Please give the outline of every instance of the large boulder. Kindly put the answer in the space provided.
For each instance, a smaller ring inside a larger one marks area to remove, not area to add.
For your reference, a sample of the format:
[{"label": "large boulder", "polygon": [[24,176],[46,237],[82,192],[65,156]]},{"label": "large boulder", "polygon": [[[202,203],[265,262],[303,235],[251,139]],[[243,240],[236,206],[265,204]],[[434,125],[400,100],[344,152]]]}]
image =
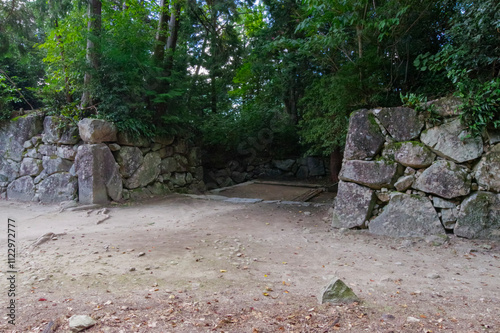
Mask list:
[{"label": "large boulder", "polygon": [[481,156],[483,149],[483,142],[481,136],[469,137],[465,127],[461,124],[459,118],[439,126],[434,127],[424,131],[421,136],[421,141],[438,155],[458,163],[462,163],[468,161],[473,160]]},{"label": "large boulder", "polygon": [[115,153],[116,160],[120,167],[120,172],[123,177],[127,178],[133,175],[137,170],[143,163],[144,159],[141,151],[138,147],[124,146]]},{"label": "large boulder", "polygon": [[393,144],[389,144],[384,151],[384,155],[388,154],[393,155],[394,160],[399,163],[405,166],[417,169],[426,167],[430,166],[435,159],[436,155],[427,147],[423,144],[419,142],[415,141],[408,141],[404,142],[398,142]]},{"label": "large boulder", "polygon": [[45,173],[49,175],[59,172],[68,172],[71,168],[73,164],[73,162],[68,160],[66,160],[56,156],[43,156],[42,161],[43,168]]},{"label": "large boulder", "polygon": [[178,165],[177,161],[175,157],[167,157],[161,161],[160,170],[161,170],[161,174],[165,174],[174,172],[178,169]]},{"label": "large boulder", "polygon": [[43,122],[43,132],[42,136],[43,142],[48,143],[75,144],[80,140],[78,131],[78,127],[71,123],[67,120],[61,117],[51,116],[46,116]]},{"label": "large boulder", "polygon": [[450,161],[440,160],[435,162],[420,175],[413,184],[413,188],[425,192],[435,194],[444,198],[449,199],[469,194],[471,185],[471,181],[470,176],[464,167],[457,165]]},{"label": "large boulder", "polygon": [[28,158],[24,158],[20,165],[19,176],[35,176],[39,175],[43,168],[42,165],[42,161],[38,159],[35,159],[27,157]]},{"label": "large boulder", "polygon": [[78,180],[79,202],[86,204],[102,204],[108,202],[108,195],[114,200],[120,200],[122,191],[122,185],[121,178],[119,174],[119,167],[107,145],[102,144],[85,144],[79,147],[75,161],[75,171],[78,176]]},{"label": "large boulder", "polygon": [[396,163],[383,160],[377,161],[365,161],[349,160],[344,162],[339,177],[342,181],[348,181],[357,183],[361,185],[367,186],[373,189],[380,189],[383,187],[392,187],[402,170],[400,165]]},{"label": "large boulder", "polygon": [[38,192],[39,200],[46,203],[67,201],[72,200],[75,198],[77,191],[78,185],[77,178],[66,172],[51,175],[42,181],[38,185]]},{"label": "large boulder", "polygon": [[142,164],[131,177],[125,180],[125,187],[129,189],[134,189],[140,187],[144,187],[153,182],[157,179],[160,173],[161,169],[161,160],[159,152],[151,152],[145,156]]},{"label": "large boulder", "polygon": [[76,155],[76,151],[72,146],[66,145],[62,145],[57,147],[56,155],[64,159],[70,160],[72,161],[75,159]]},{"label": "large boulder", "polygon": [[365,221],[370,217],[375,201],[374,190],[354,183],[340,181],[338,187],[338,193],[335,202],[332,221],[332,226],[335,228],[347,228],[362,227],[365,225]]},{"label": "large boulder", "polygon": [[0,156],[6,159],[10,159],[20,163],[23,158],[24,143],[41,132],[43,128],[42,117],[38,115],[30,115],[26,116],[20,117],[0,125]]},{"label": "large boulder", "polygon": [[407,141],[419,137],[424,125],[424,121],[419,115],[416,110],[405,107],[395,107],[389,108],[375,109],[373,112],[394,140],[399,141]]},{"label": "large boulder", "polygon": [[433,105],[438,115],[442,117],[449,117],[458,115],[458,109],[462,102],[459,98],[452,96],[448,97],[445,97],[435,100],[428,102],[428,106]]},{"label": "large boulder", "polygon": [[370,232],[374,234],[391,236],[396,237],[419,237],[427,235],[445,235],[445,231],[441,223],[437,213],[429,199],[419,196],[399,193],[393,195],[389,203],[384,209],[382,213],[368,224]]},{"label": "large boulder", "polygon": [[117,139],[117,130],[116,126],[112,123],[104,120],[98,119],[85,118],[78,123],[79,130],[81,139],[86,143],[90,143],[92,144],[106,142],[115,142]]},{"label": "large boulder", "polygon": [[21,164],[17,162],[9,159],[5,159],[0,156],[0,178],[4,178],[5,180],[3,181],[10,181],[8,182],[15,180],[19,175],[20,165]]},{"label": "large boulder", "polygon": [[23,157],[24,145],[25,142],[41,132],[43,128],[42,117],[37,115],[30,115],[26,116],[20,117],[14,120],[0,124],[0,155],[4,158],[13,160],[20,163]]},{"label": "large boulder", "polygon": [[28,176],[24,176],[17,179],[9,184],[7,188],[7,197],[9,200],[26,201],[35,201],[35,185],[32,177]]},{"label": "large boulder", "polygon": [[344,160],[356,160],[371,159],[379,153],[383,146],[385,139],[374,116],[370,110],[363,109],[352,114],[350,118],[349,125],[344,154]]},{"label": "large boulder", "polygon": [[489,191],[500,192],[500,144],[494,147],[489,153],[482,157],[480,161],[474,168],[474,177],[476,178],[478,185],[483,187]]},{"label": "large boulder", "polygon": [[468,238],[479,238],[500,239],[500,195],[481,191],[472,194],[462,202],[458,218],[454,230],[456,236]]}]

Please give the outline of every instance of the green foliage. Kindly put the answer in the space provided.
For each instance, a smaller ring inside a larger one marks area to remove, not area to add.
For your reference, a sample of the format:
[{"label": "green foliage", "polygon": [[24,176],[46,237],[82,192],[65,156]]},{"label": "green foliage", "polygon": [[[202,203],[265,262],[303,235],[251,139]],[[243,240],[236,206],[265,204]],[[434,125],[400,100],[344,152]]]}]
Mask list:
[{"label": "green foliage", "polygon": [[425,120],[434,126],[440,124],[442,120],[434,104],[429,104],[426,96],[422,94],[409,93],[405,95],[400,94],[401,101],[404,106],[411,108],[423,114],[424,114]]},{"label": "green foliage", "polygon": [[486,126],[491,125],[497,127],[500,123],[500,45],[498,41],[500,28],[500,2],[492,0],[479,1],[465,0],[456,3],[454,14],[450,20],[450,28],[445,36],[442,48],[436,53],[424,53],[415,60],[414,65],[422,71],[428,71],[436,73],[442,73],[454,87],[457,96],[461,98],[464,103],[460,108],[462,122],[468,127],[472,135],[480,135]]},{"label": "green foliage", "polygon": [[17,97],[18,95],[18,89],[11,87],[8,83],[5,77],[0,72],[0,121],[8,120],[11,118],[12,106],[12,102],[18,102],[21,100]]}]

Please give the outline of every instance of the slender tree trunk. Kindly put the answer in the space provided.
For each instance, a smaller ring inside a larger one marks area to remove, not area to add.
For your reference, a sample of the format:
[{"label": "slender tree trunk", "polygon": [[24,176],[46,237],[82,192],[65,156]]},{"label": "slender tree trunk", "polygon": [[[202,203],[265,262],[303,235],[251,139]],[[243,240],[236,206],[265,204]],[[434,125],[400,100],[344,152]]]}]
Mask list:
[{"label": "slender tree trunk", "polygon": [[161,0],[160,6],[162,11],[160,17],[156,37],[156,43],[153,54],[153,58],[156,65],[160,67],[164,59],[165,51],[165,46],[167,41],[168,33],[168,23],[170,18],[169,13],[169,5],[168,0]]},{"label": "slender tree trunk", "polygon": [[87,44],[86,57],[88,69],[87,70],[84,77],[84,85],[81,103],[81,107],[84,108],[92,104],[92,97],[90,93],[90,87],[92,79],[92,71],[97,71],[99,67],[99,40],[101,28],[101,18],[102,4],[100,0],[89,0],[88,15],[89,20],[88,25],[88,30],[89,36],[87,39]]},{"label": "slender tree trunk", "polygon": [[179,19],[181,6],[179,1],[176,1],[173,7],[173,9],[170,17],[170,21],[168,26],[170,33],[168,37],[166,45],[167,51],[166,71],[166,75],[168,78],[171,74],[173,67],[173,59],[177,43],[180,21]]}]

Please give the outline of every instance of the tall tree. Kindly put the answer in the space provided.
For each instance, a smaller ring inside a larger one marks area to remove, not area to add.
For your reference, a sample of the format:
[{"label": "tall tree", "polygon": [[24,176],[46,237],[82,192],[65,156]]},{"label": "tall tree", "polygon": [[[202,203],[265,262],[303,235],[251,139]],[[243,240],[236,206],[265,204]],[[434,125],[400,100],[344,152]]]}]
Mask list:
[{"label": "tall tree", "polygon": [[92,72],[96,72],[99,67],[100,45],[102,5],[101,0],[89,0],[88,9],[88,24],[87,22],[88,33],[86,50],[87,70],[85,71],[83,92],[81,100],[81,108],[85,108],[91,105],[93,101],[91,96]]}]

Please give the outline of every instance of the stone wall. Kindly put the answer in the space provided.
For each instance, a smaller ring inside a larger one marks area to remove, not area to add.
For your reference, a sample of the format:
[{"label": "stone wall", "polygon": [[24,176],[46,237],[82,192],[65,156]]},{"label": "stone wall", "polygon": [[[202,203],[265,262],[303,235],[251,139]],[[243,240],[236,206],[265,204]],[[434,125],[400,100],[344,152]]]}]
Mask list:
[{"label": "stone wall", "polygon": [[351,115],[346,143],[338,193],[333,214],[333,226],[339,228],[367,228],[373,234],[407,237],[453,233],[458,236],[470,238],[500,238],[500,158],[500,138],[494,130],[486,131],[482,137],[471,137],[460,123],[455,111],[460,102],[451,98],[432,101],[439,116],[430,123],[425,114],[405,107],[360,110]]},{"label": "stone wall", "polygon": [[96,119],[83,119],[77,126],[62,118],[37,114],[31,114],[0,125],[0,198],[10,200],[52,202],[60,202],[70,200],[78,200],[82,203],[105,203],[111,200],[134,199],[176,191],[185,192],[195,192],[204,190],[203,173],[200,148],[192,147],[184,140],[172,137],[157,137],[152,140],[144,138],[132,138],[124,133],[118,133],[114,124]]},{"label": "stone wall", "polygon": [[268,157],[266,158],[255,158],[249,161],[243,159],[239,160],[235,159],[231,160],[224,165],[218,166],[213,166],[208,163],[205,172],[205,182],[208,190],[212,189],[234,185],[258,178],[268,178],[277,179],[281,178],[288,179],[302,179],[327,176],[329,175],[329,159],[318,157],[290,158],[288,159],[273,159]]}]

